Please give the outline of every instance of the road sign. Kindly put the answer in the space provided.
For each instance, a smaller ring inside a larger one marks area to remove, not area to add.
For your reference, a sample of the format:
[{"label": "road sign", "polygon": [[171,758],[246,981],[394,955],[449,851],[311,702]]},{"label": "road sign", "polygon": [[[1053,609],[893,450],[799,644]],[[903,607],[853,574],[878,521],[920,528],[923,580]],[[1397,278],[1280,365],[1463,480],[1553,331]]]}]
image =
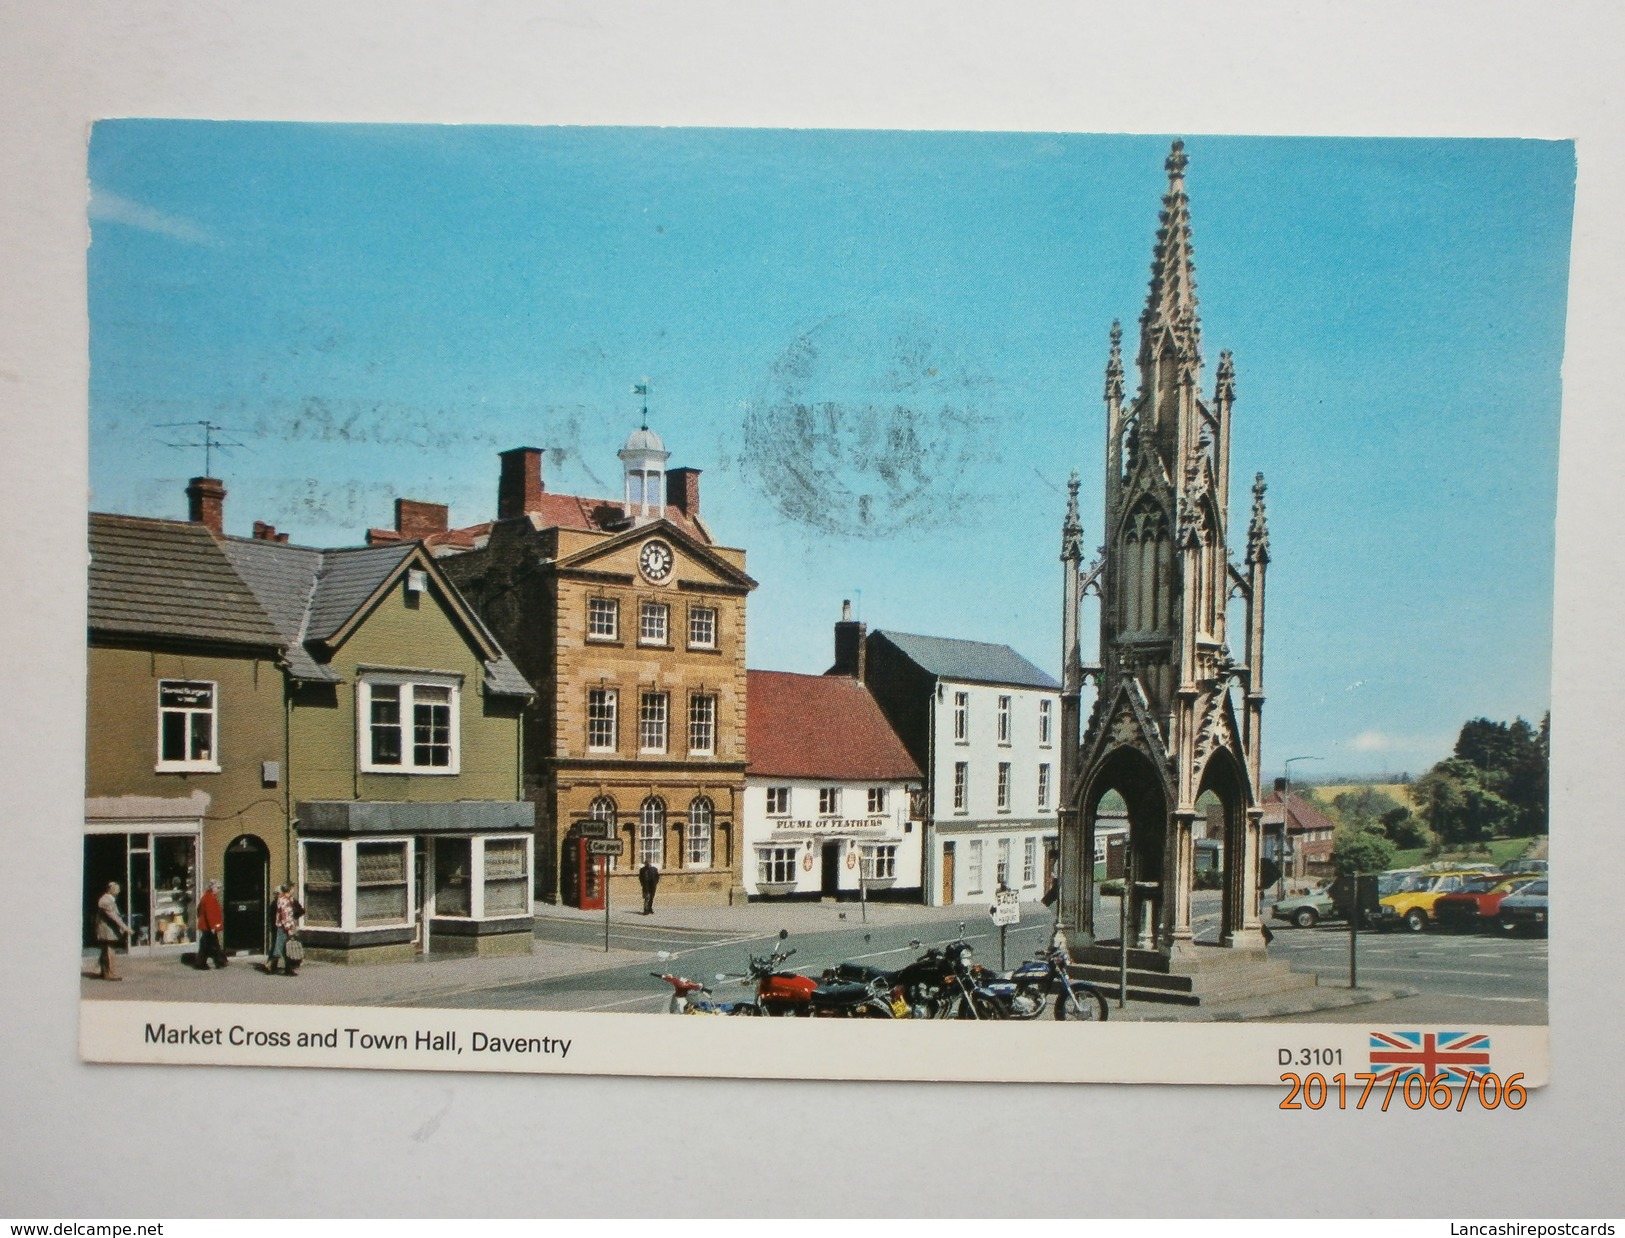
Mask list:
[{"label": "road sign", "polygon": [[590,839],[609,837],[612,831],[612,823],[604,820],[593,819],[580,822],[577,828],[579,836]]},{"label": "road sign", "polygon": [[1002,927],[1020,922],[1019,892],[1010,890],[1001,890],[996,893],[996,903],[989,909],[993,925]]},{"label": "road sign", "polygon": [[613,856],[618,857],[624,854],[625,842],[621,839],[590,839],[588,845],[588,854],[593,855]]}]

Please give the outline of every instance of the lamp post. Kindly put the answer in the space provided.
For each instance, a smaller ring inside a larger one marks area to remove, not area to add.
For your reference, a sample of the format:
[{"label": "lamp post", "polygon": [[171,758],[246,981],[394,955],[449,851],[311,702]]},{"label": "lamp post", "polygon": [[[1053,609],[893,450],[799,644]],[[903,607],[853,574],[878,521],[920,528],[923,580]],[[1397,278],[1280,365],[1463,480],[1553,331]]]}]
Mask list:
[{"label": "lamp post", "polygon": [[1290,820],[1290,767],[1294,762],[1320,760],[1325,759],[1317,755],[1303,755],[1287,759],[1284,763],[1284,772],[1282,798],[1282,826],[1280,848],[1278,859],[1279,872],[1277,898],[1284,896],[1284,880],[1286,869],[1286,857]]}]

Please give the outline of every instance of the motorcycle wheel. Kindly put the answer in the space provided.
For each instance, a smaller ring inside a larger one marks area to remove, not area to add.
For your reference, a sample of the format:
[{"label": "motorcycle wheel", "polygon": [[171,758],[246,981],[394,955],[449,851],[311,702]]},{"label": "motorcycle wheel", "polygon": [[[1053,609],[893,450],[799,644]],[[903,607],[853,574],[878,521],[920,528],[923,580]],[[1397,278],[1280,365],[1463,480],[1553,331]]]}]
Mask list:
[{"label": "motorcycle wheel", "polygon": [[1104,996],[1097,990],[1080,984],[1072,986],[1071,990],[1062,989],[1056,998],[1055,1015],[1056,1020],[1093,1021],[1107,1021],[1108,1009]]},{"label": "motorcycle wheel", "polygon": [[980,994],[972,993],[967,997],[956,997],[943,1017],[958,1019],[1001,1020],[1006,1017],[1004,1010],[998,1003]]}]

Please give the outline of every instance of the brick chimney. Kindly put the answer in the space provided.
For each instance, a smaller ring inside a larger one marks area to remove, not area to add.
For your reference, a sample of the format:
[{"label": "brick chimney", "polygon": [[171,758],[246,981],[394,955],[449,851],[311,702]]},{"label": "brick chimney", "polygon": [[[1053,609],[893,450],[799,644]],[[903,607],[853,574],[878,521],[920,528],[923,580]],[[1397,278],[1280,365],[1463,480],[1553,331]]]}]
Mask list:
[{"label": "brick chimney", "polygon": [[252,535],[254,540],[278,542],[287,542],[289,534],[285,533],[279,533],[274,526],[264,521],[256,520],[252,527]]},{"label": "brick chimney", "polygon": [[666,491],[668,504],[675,507],[686,516],[691,518],[698,515],[700,503],[699,485],[700,469],[688,467],[671,468],[666,471]]},{"label": "brick chimney", "polygon": [[517,518],[540,509],[544,485],[542,477],[542,449],[521,446],[500,453],[501,466],[498,500],[498,520]]},{"label": "brick chimney", "polygon": [[185,492],[189,502],[189,521],[203,525],[217,535],[223,535],[223,509],[227,492],[220,480],[208,477],[195,477],[190,480]]},{"label": "brick chimney", "polygon": [[843,600],[841,620],[835,625],[834,634],[835,662],[829,674],[849,676],[860,681],[864,681],[866,669],[866,624],[852,620],[851,604],[849,600]]},{"label": "brick chimney", "polygon": [[420,539],[435,534],[448,532],[449,526],[449,510],[447,505],[398,498],[395,502],[395,529],[403,538]]}]

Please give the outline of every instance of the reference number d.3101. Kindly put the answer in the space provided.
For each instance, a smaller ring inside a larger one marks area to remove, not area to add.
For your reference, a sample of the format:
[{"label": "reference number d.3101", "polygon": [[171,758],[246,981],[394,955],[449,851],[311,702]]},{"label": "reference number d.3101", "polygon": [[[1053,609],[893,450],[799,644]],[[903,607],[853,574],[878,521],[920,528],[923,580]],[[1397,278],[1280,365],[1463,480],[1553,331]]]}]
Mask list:
[{"label": "reference number d.3101", "polygon": [[1521,1071],[1502,1080],[1497,1074],[1468,1071],[1463,1075],[1452,1076],[1441,1074],[1425,1079],[1420,1072],[1356,1073],[1351,1076],[1339,1071],[1336,1075],[1283,1073],[1280,1080],[1290,1089],[1278,1108],[1298,1110],[1365,1108],[1369,1101],[1386,1113],[1397,1098],[1410,1110],[1432,1109],[1463,1111],[1470,1096],[1476,1095],[1479,1105],[1487,1110],[1503,1107],[1521,1110],[1528,1100]]}]

